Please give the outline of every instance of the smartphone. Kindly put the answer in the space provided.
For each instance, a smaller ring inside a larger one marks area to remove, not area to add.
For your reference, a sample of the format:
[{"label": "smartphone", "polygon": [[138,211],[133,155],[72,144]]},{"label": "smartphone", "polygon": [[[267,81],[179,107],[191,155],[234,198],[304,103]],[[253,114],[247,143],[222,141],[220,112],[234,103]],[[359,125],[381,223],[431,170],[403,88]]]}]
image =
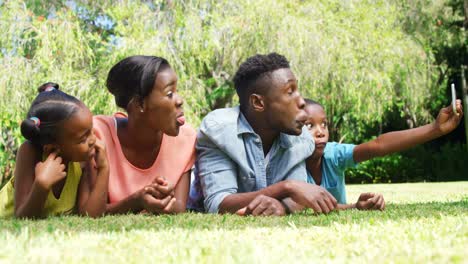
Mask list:
[{"label": "smartphone", "polygon": [[452,101],[452,105],[453,113],[454,113],[458,115],[457,111],[456,110],[456,99],[455,86],[452,82],[451,87]]}]

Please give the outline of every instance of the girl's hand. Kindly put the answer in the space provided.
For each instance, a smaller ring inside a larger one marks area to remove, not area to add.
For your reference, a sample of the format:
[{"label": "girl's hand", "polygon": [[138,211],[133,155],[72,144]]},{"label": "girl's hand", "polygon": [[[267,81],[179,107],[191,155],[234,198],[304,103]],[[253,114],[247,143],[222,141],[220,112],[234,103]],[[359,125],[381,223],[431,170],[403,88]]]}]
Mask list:
[{"label": "girl's hand", "polygon": [[384,210],[385,208],[385,202],[382,194],[368,193],[362,193],[359,197],[357,202],[356,204],[356,208],[360,210]]},{"label": "girl's hand", "polygon": [[99,171],[105,168],[108,168],[108,163],[106,149],[104,142],[96,138],[96,141],[94,146],[95,150],[95,154],[94,159],[96,163],[96,169]]},{"label": "girl's hand", "polygon": [[434,123],[437,129],[444,135],[454,130],[459,124],[462,118],[463,114],[463,110],[461,102],[461,100],[457,99],[456,102],[456,107],[457,113],[454,113],[451,105],[447,107],[441,109],[436,119],[435,123]]},{"label": "girl's hand", "polygon": [[36,164],[35,169],[35,178],[39,185],[46,190],[50,190],[52,185],[56,183],[66,177],[65,166],[62,162],[62,158],[58,156],[56,152],[52,152],[44,162],[40,162]]}]

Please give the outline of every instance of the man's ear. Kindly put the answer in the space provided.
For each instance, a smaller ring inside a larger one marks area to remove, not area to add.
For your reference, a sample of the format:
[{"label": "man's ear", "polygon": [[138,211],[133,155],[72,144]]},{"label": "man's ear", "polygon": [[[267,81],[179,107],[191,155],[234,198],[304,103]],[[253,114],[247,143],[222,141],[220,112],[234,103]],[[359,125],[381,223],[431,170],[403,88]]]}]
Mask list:
[{"label": "man's ear", "polygon": [[47,157],[50,153],[54,152],[58,152],[56,153],[59,154],[61,153],[60,147],[58,145],[54,144],[47,144],[43,146],[43,152]]},{"label": "man's ear", "polygon": [[253,110],[257,112],[262,112],[265,110],[265,106],[264,97],[261,95],[257,94],[253,93],[255,94],[251,94],[249,98],[250,104]]}]

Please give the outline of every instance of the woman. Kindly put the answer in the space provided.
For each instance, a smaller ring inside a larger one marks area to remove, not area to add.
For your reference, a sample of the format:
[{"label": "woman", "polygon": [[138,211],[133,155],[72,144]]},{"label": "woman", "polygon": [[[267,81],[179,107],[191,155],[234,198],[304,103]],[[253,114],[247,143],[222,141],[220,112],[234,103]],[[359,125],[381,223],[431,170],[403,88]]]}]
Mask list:
[{"label": "woman", "polygon": [[125,109],[128,114],[118,113],[113,116],[94,116],[95,134],[106,143],[107,153],[110,168],[108,204],[106,210],[107,214],[113,214],[145,211],[158,214],[163,213],[179,213],[185,211],[190,182],[190,174],[195,158],[195,147],[196,133],[190,126],[184,125],[185,121],[182,109],[183,100],[177,93],[177,75],[165,59],[153,56],[133,56],[124,59],[118,63],[110,70],[107,81],[107,88],[114,95],[117,106]]}]

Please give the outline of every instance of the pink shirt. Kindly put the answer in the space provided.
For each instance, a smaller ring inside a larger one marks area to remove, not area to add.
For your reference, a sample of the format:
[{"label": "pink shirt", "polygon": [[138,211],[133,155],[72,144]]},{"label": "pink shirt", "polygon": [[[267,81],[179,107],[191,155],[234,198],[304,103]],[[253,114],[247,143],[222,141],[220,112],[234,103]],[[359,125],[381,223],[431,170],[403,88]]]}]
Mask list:
[{"label": "pink shirt", "polygon": [[115,117],[107,116],[98,115],[93,118],[95,132],[97,137],[102,140],[106,145],[107,155],[110,169],[109,180],[109,203],[115,203],[127,197],[151,183],[158,177],[164,176],[167,180],[176,185],[183,174],[191,169],[195,160],[195,149],[196,133],[194,129],[186,124],[180,128],[179,135],[175,137],[168,136],[164,134],[162,140],[158,156],[152,166],[146,169],[137,168],[128,161],[123,153],[117,134]]}]

